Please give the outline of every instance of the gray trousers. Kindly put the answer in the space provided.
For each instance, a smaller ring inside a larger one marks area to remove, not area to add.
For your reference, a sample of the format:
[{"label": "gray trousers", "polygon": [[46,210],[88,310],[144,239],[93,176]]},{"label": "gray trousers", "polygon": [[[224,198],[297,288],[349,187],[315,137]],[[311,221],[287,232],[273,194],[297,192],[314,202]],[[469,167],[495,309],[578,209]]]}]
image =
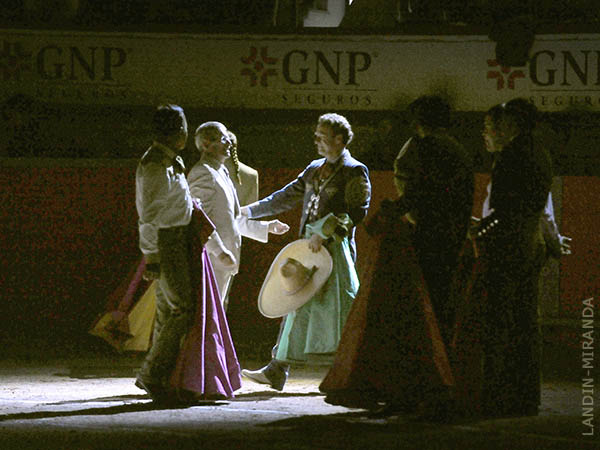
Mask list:
[{"label": "gray trousers", "polygon": [[142,365],[139,376],[152,382],[166,384],[171,373],[174,368],[179,353],[181,342],[193,323],[196,307],[196,299],[192,291],[190,264],[189,226],[159,229],[158,244],[161,260],[160,265],[161,271],[156,290],[156,314],[152,345]]}]

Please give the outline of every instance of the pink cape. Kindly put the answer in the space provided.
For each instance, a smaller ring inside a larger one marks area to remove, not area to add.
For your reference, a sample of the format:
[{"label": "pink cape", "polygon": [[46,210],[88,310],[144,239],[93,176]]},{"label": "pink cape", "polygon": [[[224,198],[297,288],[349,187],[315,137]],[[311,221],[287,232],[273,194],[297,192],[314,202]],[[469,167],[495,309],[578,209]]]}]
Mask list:
[{"label": "pink cape", "polygon": [[195,322],[186,337],[181,348],[175,368],[171,376],[171,385],[178,390],[182,389],[193,392],[198,396],[209,399],[214,398],[233,398],[233,392],[241,387],[241,371],[219,294],[212,267],[206,249],[202,249],[202,268],[201,273],[203,278],[197,285],[198,302]]},{"label": "pink cape", "polygon": [[[191,252],[194,256],[191,261],[190,269],[192,273],[193,290],[197,296],[197,309],[194,323],[184,339],[176,364],[170,379],[172,387],[179,391],[188,391],[194,393],[197,397],[211,399],[233,397],[233,392],[241,387],[241,370],[219,294],[210,260],[204,245],[215,226],[196,203],[191,225]],[[130,325],[130,317],[134,308],[148,288],[150,284],[142,278],[146,264],[143,257],[130,272],[127,277],[110,296],[105,311],[94,323],[90,332],[104,339],[119,351],[127,349],[125,343],[133,337],[135,332]],[[147,321],[153,320],[153,314]]]}]

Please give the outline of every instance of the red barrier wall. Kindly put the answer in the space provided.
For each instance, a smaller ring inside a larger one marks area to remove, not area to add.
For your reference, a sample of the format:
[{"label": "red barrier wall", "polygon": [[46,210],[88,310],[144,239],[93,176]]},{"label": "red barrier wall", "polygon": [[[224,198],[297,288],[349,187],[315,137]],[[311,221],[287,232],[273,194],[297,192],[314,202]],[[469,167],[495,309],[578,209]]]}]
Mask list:
[{"label": "red barrier wall", "polygon": [[[67,336],[84,337],[93,319],[103,310],[107,297],[139,257],[137,246],[137,218],[134,202],[134,165],[130,163],[114,168],[115,163],[94,164],[88,161],[85,167],[62,166],[36,167],[0,167],[1,200],[0,231],[0,310],[5,323],[0,335],[27,339],[31,334],[49,340]],[[563,187],[561,232],[573,238],[574,255],[560,260],[560,317],[579,319],[582,299],[596,297],[599,290],[600,270],[599,264],[600,240],[597,230],[600,217],[600,182],[594,177],[563,177]],[[241,270],[234,282],[228,314],[233,335],[239,348],[268,352],[277,335],[278,321],[262,317],[256,310],[256,297],[271,262],[281,247],[297,237],[299,209],[279,217],[293,226],[289,234],[282,236],[272,236],[271,242],[264,244],[245,239]],[[266,195],[297,176],[298,169],[266,169],[260,171],[261,195]],[[373,186],[372,212],[383,198],[394,195],[390,172],[373,171],[371,175]],[[360,226],[357,233],[359,271],[370,256],[368,238]],[[488,177],[478,173],[474,213],[480,210]]]}]

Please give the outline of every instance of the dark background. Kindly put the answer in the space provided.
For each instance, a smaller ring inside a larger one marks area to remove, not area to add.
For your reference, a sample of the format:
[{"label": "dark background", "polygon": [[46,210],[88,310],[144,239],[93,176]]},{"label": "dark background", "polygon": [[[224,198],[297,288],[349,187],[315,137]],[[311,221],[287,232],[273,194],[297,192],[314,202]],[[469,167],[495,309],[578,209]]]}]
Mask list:
[{"label": "dark background", "polygon": [[[134,175],[136,161],[149,145],[149,125],[154,106],[75,106],[43,102],[16,93],[0,105],[0,318],[0,358],[36,358],[88,352],[114,352],[105,342],[86,333],[96,316],[104,311],[108,297],[138,260]],[[132,1],[4,0],[0,6],[0,27],[10,28],[189,32],[352,33],[479,33],[494,35],[502,24],[518,19],[537,32],[598,31],[599,8],[596,1],[432,1],[412,2],[419,7],[400,21],[394,15],[396,2],[355,0],[338,29],[302,29],[301,17],[314,2],[282,1],[276,12],[271,1]],[[558,370],[567,374],[569,367],[578,367],[581,300],[599,293],[598,235],[600,186],[598,182],[600,129],[600,112],[567,111],[542,114],[538,136],[552,152],[556,177],[560,177],[561,232],[573,238],[574,255],[561,260],[558,274],[560,286],[558,310],[552,317],[542,317],[548,353],[559,359]],[[227,110],[189,108],[183,103],[191,130],[206,120],[220,120],[238,135],[240,160],[259,170],[261,195],[266,195],[293,178],[316,155],[313,142],[314,123],[323,111]],[[234,283],[228,316],[236,346],[241,356],[267,359],[277,333],[278,321],[263,318],[256,310],[256,297],[273,256],[288,242],[296,237],[298,209],[281,218],[292,225],[292,231],[263,245],[245,239],[240,273]],[[350,151],[369,166],[374,187],[373,211],[381,199],[394,194],[390,175],[391,162],[410,133],[406,111],[337,111],[347,116],[356,134]],[[478,195],[474,213],[480,207],[490,161],[481,138],[483,112],[456,112],[451,131],[473,155],[478,176]],[[359,226],[359,269],[369,258],[368,240]],[[190,138],[184,157],[189,168],[198,158]]]}]

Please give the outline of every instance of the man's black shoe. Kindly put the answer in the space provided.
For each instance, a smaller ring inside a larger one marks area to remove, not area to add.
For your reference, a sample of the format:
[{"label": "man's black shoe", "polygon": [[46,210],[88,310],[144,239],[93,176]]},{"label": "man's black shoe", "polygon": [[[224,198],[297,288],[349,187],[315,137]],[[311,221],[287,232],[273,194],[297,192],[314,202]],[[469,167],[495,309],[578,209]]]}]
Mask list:
[{"label": "man's black shoe", "polygon": [[174,399],[169,395],[169,393],[162,384],[154,383],[137,378],[135,382],[135,386],[147,392],[154,402],[165,404],[168,403],[173,403]]}]

